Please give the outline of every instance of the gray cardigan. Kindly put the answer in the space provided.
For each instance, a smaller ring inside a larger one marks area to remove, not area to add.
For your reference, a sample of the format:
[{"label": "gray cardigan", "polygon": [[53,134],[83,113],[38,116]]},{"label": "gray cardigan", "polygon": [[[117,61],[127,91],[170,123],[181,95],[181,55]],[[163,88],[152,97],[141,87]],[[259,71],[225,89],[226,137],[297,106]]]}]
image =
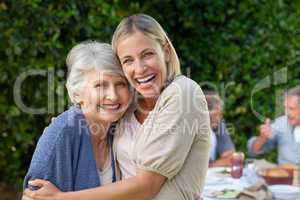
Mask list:
[{"label": "gray cardigan", "polygon": [[[31,161],[29,169],[25,177],[23,187],[27,189],[29,180],[38,178],[50,181],[63,191],[75,191],[99,186],[101,185],[97,169],[90,137],[90,133],[84,116],[80,108],[76,106],[72,106],[72,107],[58,116],[49,126],[42,135],[39,140]],[[113,172],[112,176],[114,181],[116,181],[115,161],[115,157],[112,152],[112,160]],[[112,147],[113,138],[112,134],[108,134],[108,141]]]}]

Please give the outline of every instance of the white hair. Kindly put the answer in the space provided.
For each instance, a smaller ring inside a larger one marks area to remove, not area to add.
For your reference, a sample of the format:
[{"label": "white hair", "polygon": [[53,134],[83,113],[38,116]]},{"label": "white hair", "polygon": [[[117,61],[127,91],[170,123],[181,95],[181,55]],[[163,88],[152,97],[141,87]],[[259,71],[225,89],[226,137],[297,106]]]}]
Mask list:
[{"label": "white hair", "polygon": [[204,91],[205,97],[207,102],[208,110],[211,111],[215,109],[217,105],[221,106],[222,110],[224,104],[218,93],[214,91]]},{"label": "white hair", "polygon": [[120,76],[124,76],[119,61],[114,53],[110,44],[97,42],[98,41],[86,41],[78,44],[71,49],[67,56],[66,62],[68,69],[69,74],[67,80],[66,85],[70,98],[73,103],[77,103],[75,97],[79,92],[80,94],[82,87],[83,89],[85,79],[84,75],[88,72],[92,70],[99,70],[111,73],[119,74]]},{"label": "white hair", "polygon": [[290,89],[286,92],[286,96],[297,96],[300,101],[300,86],[295,86],[297,87],[294,87]]}]

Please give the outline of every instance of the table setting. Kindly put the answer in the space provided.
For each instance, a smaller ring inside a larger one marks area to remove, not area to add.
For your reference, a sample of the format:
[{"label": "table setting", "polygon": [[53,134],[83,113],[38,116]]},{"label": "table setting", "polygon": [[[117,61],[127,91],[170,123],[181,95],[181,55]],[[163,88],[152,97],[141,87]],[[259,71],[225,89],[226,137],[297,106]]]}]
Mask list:
[{"label": "table setting", "polygon": [[[207,174],[204,189],[202,195],[202,200],[257,200],[269,199],[272,200],[300,200],[300,189],[298,179],[299,181],[299,176],[295,178],[294,174],[288,169],[266,161],[264,160],[246,160],[245,165],[243,160],[237,165],[226,167],[217,167],[209,168]],[[238,172],[234,171],[238,169]]]}]

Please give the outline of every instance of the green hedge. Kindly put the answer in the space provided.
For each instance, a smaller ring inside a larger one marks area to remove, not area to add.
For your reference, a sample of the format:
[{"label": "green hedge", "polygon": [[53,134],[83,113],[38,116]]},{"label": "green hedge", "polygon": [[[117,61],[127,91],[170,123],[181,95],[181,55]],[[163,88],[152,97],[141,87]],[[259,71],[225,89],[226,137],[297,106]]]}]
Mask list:
[{"label": "green hedge", "polygon": [[[190,76],[205,88],[216,89],[221,95],[225,103],[225,116],[227,123],[232,124],[231,133],[237,149],[245,151],[245,145],[248,137],[257,132],[257,126],[261,123],[261,119],[254,115],[251,106],[263,116],[275,117],[280,114],[280,93],[286,88],[300,83],[299,74],[300,36],[299,32],[300,2],[296,1],[272,0],[232,0],[228,1],[220,0],[167,0],[163,1],[81,0],[74,1],[48,0],[11,0],[0,2],[0,80],[1,93],[0,98],[0,181],[16,184],[20,184],[27,169],[38,138],[52,117],[63,111],[68,105],[66,92],[64,88],[65,78],[65,59],[67,51],[77,42],[88,39],[96,39],[102,41],[109,42],[115,27],[123,17],[136,12],[143,12],[151,15],[157,19],[167,31],[177,49],[182,65],[183,72]],[[45,107],[49,106],[47,114],[34,115],[23,112],[16,104],[13,91],[15,82],[20,75],[33,69],[38,70],[44,70],[47,75],[33,76],[28,77],[20,89],[21,97],[25,104],[32,107]],[[262,84],[261,80],[265,80],[268,87],[255,93],[251,101],[251,95],[257,86]],[[48,89],[47,82],[51,82]]]}]

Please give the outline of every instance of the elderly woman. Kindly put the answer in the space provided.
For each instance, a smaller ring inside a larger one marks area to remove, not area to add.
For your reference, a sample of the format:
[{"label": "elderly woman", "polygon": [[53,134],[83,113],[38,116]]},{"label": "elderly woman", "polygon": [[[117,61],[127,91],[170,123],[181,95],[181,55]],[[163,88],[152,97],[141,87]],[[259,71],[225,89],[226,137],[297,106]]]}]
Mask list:
[{"label": "elderly woman", "polygon": [[115,167],[115,156],[112,150],[113,136],[109,134],[113,123],[120,119],[126,110],[130,99],[129,86],[123,75],[119,62],[114,54],[110,45],[102,43],[90,41],[81,43],[75,46],[69,53],[66,61],[69,69],[69,74],[66,85],[71,101],[75,104],[58,116],[49,126],[40,138],[31,161],[30,167],[24,181],[24,189],[31,186],[27,184],[29,180],[39,178],[51,181],[62,191],[75,191],[103,185],[117,181],[117,173]]},{"label": "elderly woman", "polygon": [[122,68],[128,80],[138,93],[136,101],[137,107],[124,118],[117,128],[119,140],[116,144],[117,150],[117,159],[121,167],[121,171],[124,179],[115,183],[91,189],[74,192],[61,192],[46,180],[36,180],[31,183],[43,187],[36,191],[25,190],[25,194],[30,199],[51,200],[55,199],[70,200],[128,200],[156,199],[161,200],[185,200],[198,199],[202,190],[208,166],[210,138],[209,116],[205,98],[199,85],[190,79],[180,74],[180,64],[175,49],[165,32],[157,21],[148,15],[139,14],[123,19],[115,31],[112,42],[113,48],[121,62]]}]

